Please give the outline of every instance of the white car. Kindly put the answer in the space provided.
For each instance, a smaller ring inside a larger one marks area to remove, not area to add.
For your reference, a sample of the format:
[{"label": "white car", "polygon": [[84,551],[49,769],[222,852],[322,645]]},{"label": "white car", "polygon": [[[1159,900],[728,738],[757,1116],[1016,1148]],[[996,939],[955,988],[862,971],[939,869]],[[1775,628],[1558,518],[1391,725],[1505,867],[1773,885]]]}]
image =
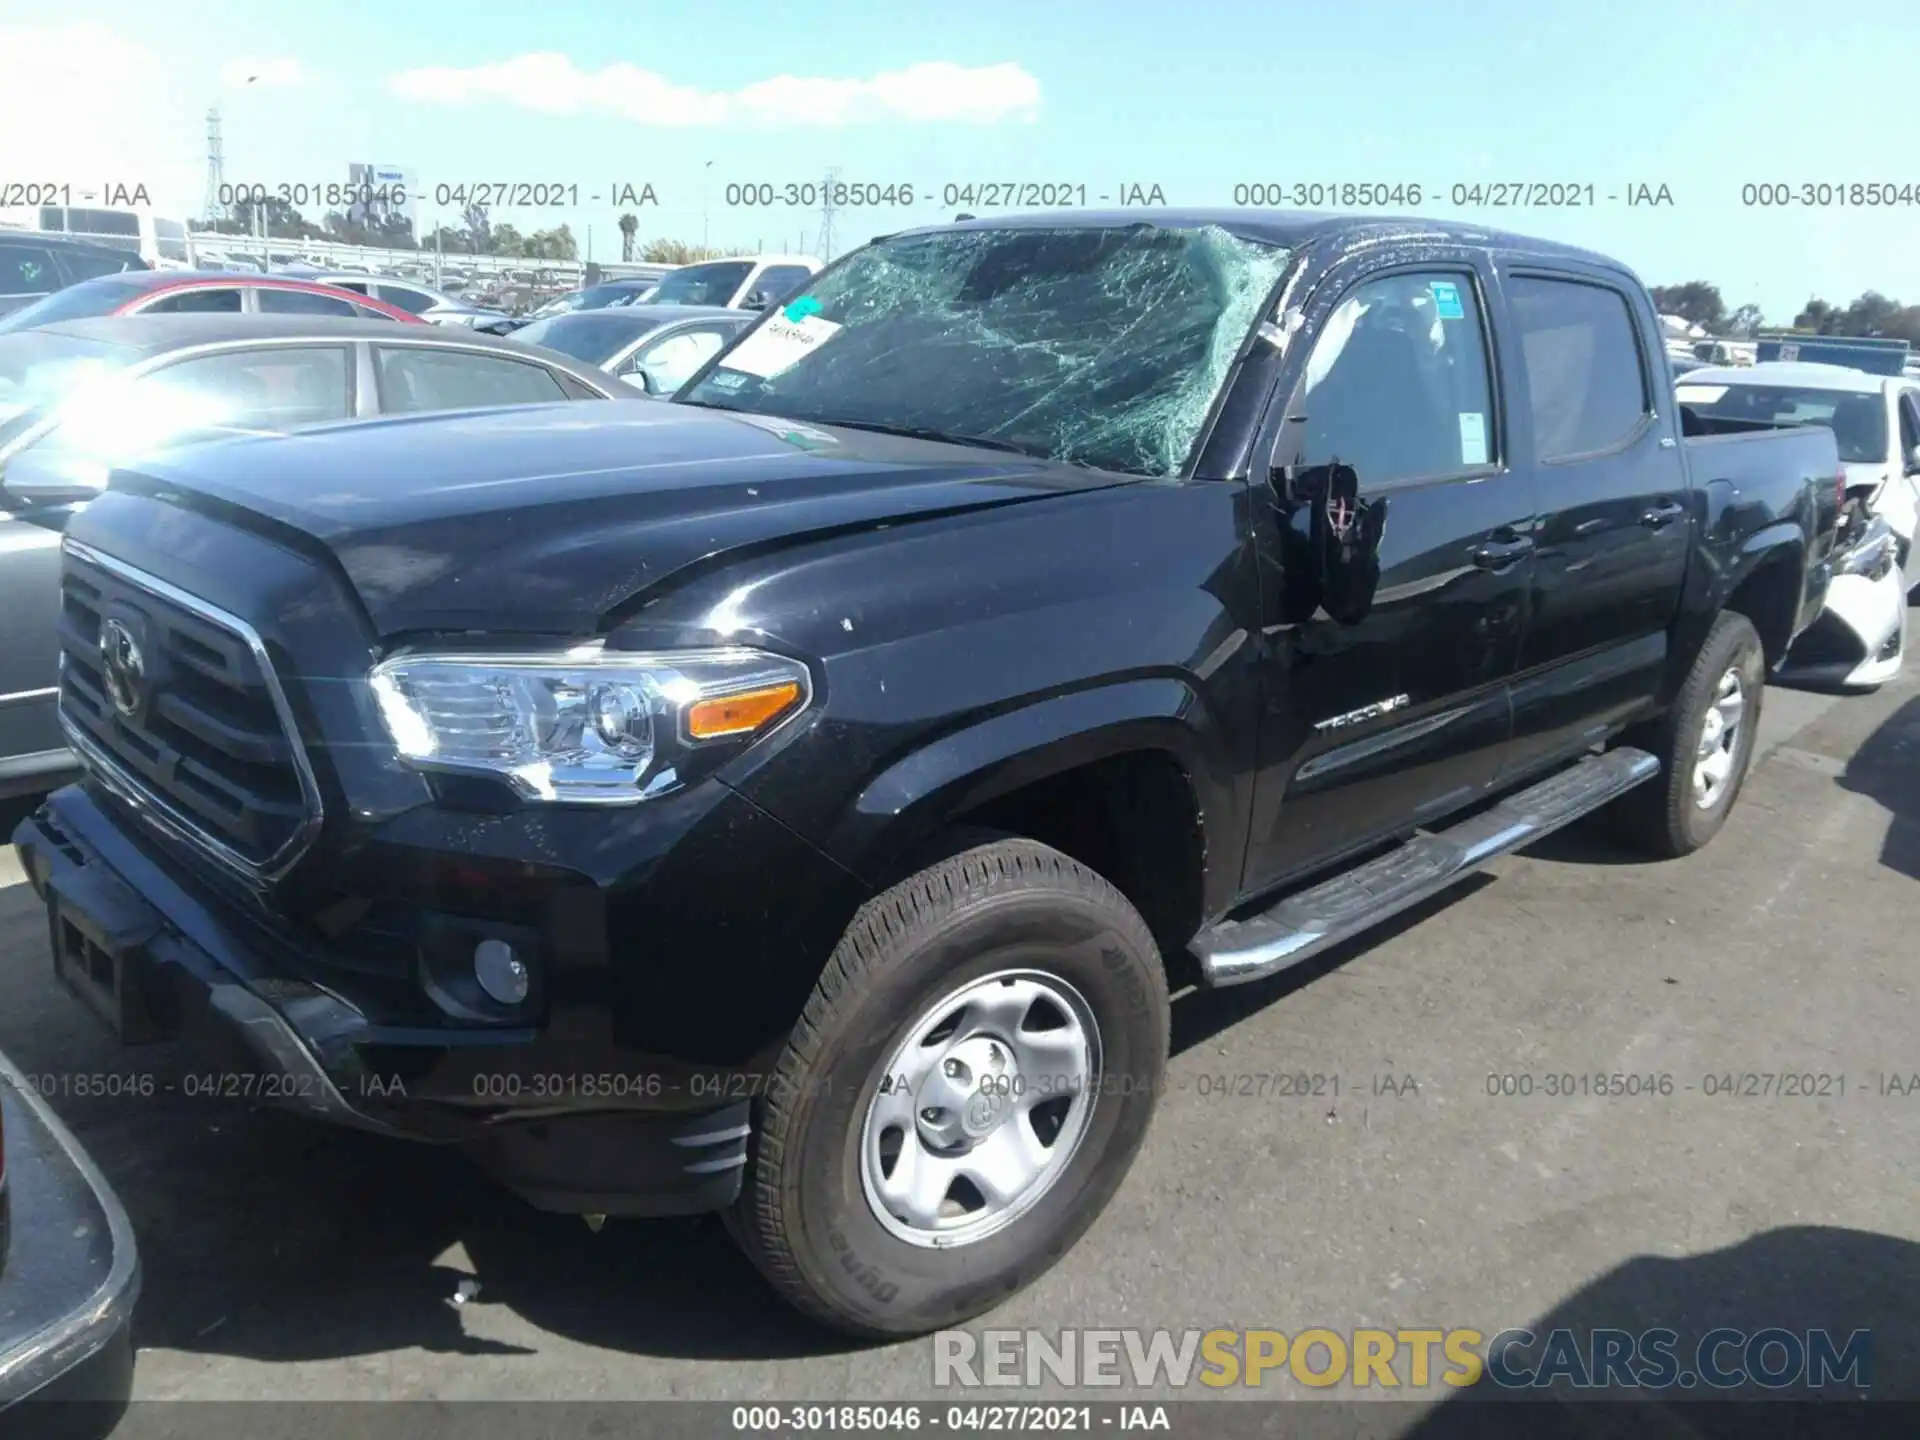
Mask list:
[{"label": "white car", "polygon": [[1831,564],[1832,576],[1821,616],[1796,641],[1779,669],[1781,679],[1869,690],[1893,678],[1902,668],[1908,616],[1908,592],[1920,583],[1920,560],[1914,541],[1920,514],[1920,379],[1884,377],[1845,367],[1803,362],[1763,362],[1749,367],[1702,367],[1679,376],[1674,389],[1678,403],[1710,418],[1824,425],[1834,432],[1845,475],[1847,498]]},{"label": "white car", "polygon": [[1752,366],[1699,368],[1687,372],[1675,386],[1678,401],[1709,417],[1823,424],[1834,431],[1850,497],[1864,500],[1867,513],[1885,518],[1895,537],[1898,565],[1907,592],[1920,585],[1920,548],[1914,543],[1920,526],[1920,376],[1885,377],[1841,366],[1796,362],[1763,362]]},{"label": "white car", "polygon": [[680,266],[664,276],[653,290],[642,295],[637,303],[718,307],[757,310],[791,299],[824,265],[810,256],[784,255],[738,256]]}]

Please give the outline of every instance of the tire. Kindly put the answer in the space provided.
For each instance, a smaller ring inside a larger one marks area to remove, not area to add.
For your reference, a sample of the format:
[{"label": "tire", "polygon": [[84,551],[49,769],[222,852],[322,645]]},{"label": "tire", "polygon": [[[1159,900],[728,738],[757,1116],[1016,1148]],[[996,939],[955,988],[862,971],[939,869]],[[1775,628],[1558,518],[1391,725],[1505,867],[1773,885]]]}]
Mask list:
[{"label": "tire", "polygon": [[[1679,858],[1701,849],[1719,832],[1736,801],[1750,765],[1763,702],[1766,669],[1763,645],[1750,620],[1735,612],[1722,612],[1715,620],[1671,709],[1642,731],[1625,737],[1624,743],[1645,747],[1661,761],[1661,774],[1630,792],[1611,808],[1616,832],[1635,846],[1663,858]],[[1727,756],[1726,771],[1717,788],[1700,786],[1696,773],[1711,711],[1722,713],[1719,731],[1724,736],[1728,677],[1737,683],[1743,701],[1734,738],[1721,746]]]},{"label": "tire", "polygon": [[[937,861],[869,901],[855,917],[827,964],[757,1106],[747,1174],[727,1228],[772,1286],[800,1311],[837,1330],[865,1337],[907,1337],[951,1326],[988,1310],[1034,1281],[1070,1249],[1115,1194],[1143,1141],[1165,1076],[1170,1016],[1165,970],[1148,926],[1108,882],[1060,852],[1030,840],[1001,837]],[[945,1190],[932,1225],[961,1225],[939,1246],[878,1198],[888,1139],[903,1149],[892,1163],[940,1164],[949,1152],[923,1147],[904,1155],[929,1114],[991,1126],[983,1138],[959,1133],[956,1144],[1028,1143],[1055,1114],[1063,1115],[1045,1162],[1019,1201],[994,1206],[979,1187]],[[1036,1008],[988,1033],[1015,1033],[1022,1042],[1055,1033],[1057,1048],[1096,1056],[1086,1084],[1052,1084],[1045,1075],[966,1083],[1006,1101],[1045,1095],[1029,1115],[994,1120],[991,1104],[924,1105],[935,1070],[951,1076],[957,1055],[976,1062],[1037,1052],[998,1047],[968,1019],[934,1046],[916,1043],[928,1016],[954,994],[980,996],[973,1017],[1018,1004],[1016,984],[1042,997]],[[896,1087],[888,1080],[901,1057],[928,1067],[926,1080]],[[891,1092],[906,1106],[906,1130],[884,1098]],[[1059,1013],[1068,1029],[1025,1028]]]}]

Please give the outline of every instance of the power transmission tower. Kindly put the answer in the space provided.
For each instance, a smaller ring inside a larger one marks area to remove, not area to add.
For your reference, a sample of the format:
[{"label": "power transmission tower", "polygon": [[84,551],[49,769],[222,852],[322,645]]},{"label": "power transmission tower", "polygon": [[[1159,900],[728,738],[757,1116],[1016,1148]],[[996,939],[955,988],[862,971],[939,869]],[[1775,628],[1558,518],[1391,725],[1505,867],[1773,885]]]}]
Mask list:
[{"label": "power transmission tower", "polygon": [[204,218],[209,222],[218,222],[226,217],[226,208],[220,200],[224,177],[220,114],[218,108],[211,108],[207,113],[207,169],[206,190],[203,206]]},{"label": "power transmission tower", "polygon": [[840,173],[838,166],[827,169],[822,189],[821,204],[821,221],[819,235],[820,260],[831,260],[833,250],[833,221],[839,207],[834,203],[834,193]]}]

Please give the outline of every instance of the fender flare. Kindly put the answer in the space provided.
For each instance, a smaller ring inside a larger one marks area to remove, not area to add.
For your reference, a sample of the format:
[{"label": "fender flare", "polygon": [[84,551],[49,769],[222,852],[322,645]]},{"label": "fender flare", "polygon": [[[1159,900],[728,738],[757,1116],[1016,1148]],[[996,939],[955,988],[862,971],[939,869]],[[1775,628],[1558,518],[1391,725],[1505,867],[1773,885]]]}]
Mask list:
[{"label": "fender flare", "polygon": [[1183,679],[1165,675],[1121,680],[1036,699],[945,734],[895,761],[873,778],[845,812],[822,848],[836,861],[870,884],[889,862],[918,847],[956,815],[1019,788],[1088,763],[1128,753],[1167,752],[1181,766],[1192,789],[1209,856],[1237,854],[1241,838],[1229,834],[1234,794],[1231,778],[1217,761],[1218,739],[1192,687]]}]

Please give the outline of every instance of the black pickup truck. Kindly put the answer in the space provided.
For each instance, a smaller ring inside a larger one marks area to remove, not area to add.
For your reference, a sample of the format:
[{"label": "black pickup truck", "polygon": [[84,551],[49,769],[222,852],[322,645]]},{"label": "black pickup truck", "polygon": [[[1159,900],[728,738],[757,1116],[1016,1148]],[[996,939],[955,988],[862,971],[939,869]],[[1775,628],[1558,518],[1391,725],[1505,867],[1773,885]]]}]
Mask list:
[{"label": "black pickup truck", "polygon": [[590,417],[564,405],[375,421],[173,452],[118,473],[65,541],[61,708],[87,778],[51,797],[14,837],[49,914],[58,971],[130,1041],[193,1032],[266,1095],[346,1123],[463,1147],[535,1205],[589,1216],[718,1211],[775,1288],[810,1315],[858,1334],[916,1334],[986,1310],[1048,1268],[1122,1183],[1165,1082],[1170,991],[1270,976],[1594,809],[1663,856],[1702,847],[1724,823],[1748,767],[1767,669],[1820,609],[1839,501],[1834,439],[1819,428],[1685,436],[1648,297],[1628,270],[1588,252],[1441,223],[1262,213],[1129,211],[981,220],[887,236],[843,259],[709,362],[670,402]]}]

